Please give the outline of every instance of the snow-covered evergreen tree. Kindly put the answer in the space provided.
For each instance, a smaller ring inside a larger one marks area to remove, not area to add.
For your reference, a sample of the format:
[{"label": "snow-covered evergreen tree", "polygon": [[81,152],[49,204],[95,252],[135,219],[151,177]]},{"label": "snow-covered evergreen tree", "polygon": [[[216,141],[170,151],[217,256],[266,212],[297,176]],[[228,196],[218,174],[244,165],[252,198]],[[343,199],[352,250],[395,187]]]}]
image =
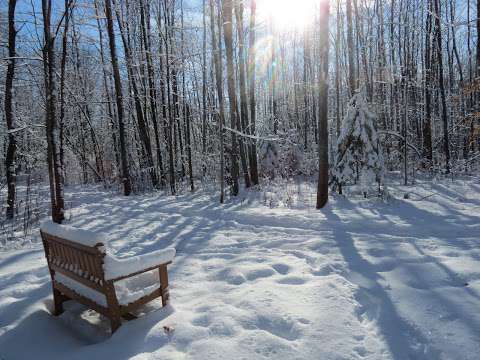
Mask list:
[{"label": "snow-covered evergreen tree", "polygon": [[274,142],[267,141],[260,144],[259,149],[259,156],[261,172],[263,173],[263,175],[271,178],[275,178],[275,169],[277,169],[279,165],[279,157],[277,147]]},{"label": "snow-covered evergreen tree", "polygon": [[352,97],[349,103],[345,117],[342,124],[342,129],[337,141],[337,147],[335,157],[335,166],[333,172],[333,185],[341,191],[342,185],[350,183],[360,184],[362,192],[366,194],[368,190],[375,182],[379,184],[383,184],[384,168],[384,161],[378,138],[376,127],[376,118],[375,114],[369,111],[367,104],[361,92]]}]

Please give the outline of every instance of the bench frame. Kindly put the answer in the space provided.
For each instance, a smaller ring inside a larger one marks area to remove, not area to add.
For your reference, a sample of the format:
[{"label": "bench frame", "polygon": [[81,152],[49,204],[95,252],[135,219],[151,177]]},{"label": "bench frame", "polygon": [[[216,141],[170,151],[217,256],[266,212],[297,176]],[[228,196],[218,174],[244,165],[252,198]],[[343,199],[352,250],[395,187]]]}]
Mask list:
[{"label": "bench frame", "polygon": [[[68,300],[74,300],[94,310],[110,319],[112,335],[121,325],[121,318],[131,320],[137,318],[132,312],[147,303],[159,297],[162,297],[162,306],[166,306],[169,301],[168,274],[167,267],[171,262],[156,265],[128,275],[105,281],[104,264],[105,251],[103,243],[98,243],[92,247],[81,244],[41,231],[42,240],[52,282],[54,309],[53,315],[57,316],[64,312],[63,303]],[[125,305],[119,304],[114,285],[116,281],[128,278],[155,269],[159,270],[160,287],[149,294]],[[57,272],[74,280],[100,293],[105,295],[107,306],[100,305],[93,300],[79,294],[74,290],[55,280],[55,276]]]}]

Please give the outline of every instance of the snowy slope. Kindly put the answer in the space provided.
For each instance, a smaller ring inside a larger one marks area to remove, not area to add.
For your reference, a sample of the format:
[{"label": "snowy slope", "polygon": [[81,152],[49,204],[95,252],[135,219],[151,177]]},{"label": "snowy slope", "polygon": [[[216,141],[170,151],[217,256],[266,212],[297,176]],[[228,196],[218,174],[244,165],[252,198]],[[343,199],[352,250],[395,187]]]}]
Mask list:
[{"label": "snowy slope", "polygon": [[[388,204],[373,200],[334,198],[322,212],[302,205],[309,195],[306,184],[296,192],[248,193],[239,199],[220,205],[208,191],[178,197],[142,196],[123,198],[94,189],[76,188],[66,189],[72,205],[70,224],[109,235],[109,245],[121,256],[144,254],[171,245],[178,250],[171,270],[171,305],[163,310],[158,302],[146,308],[147,315],[123,325],[113,337],[108,338],[108,321],[74,304],[68,304],[69,310],[58,318],[50,317],[51,299],[49,277],[41,245],[28,249],[0,252],[0,360],[33,358],[40,359],[269,359],[476,359],[480,351],[480,185],[478,180],[420,183],[415,187],[390,189],[397,199]],[[164,331],[165,324],[176,329],[169,334]],[[411,191],[409,200],[402,199],[404,191]]]}]

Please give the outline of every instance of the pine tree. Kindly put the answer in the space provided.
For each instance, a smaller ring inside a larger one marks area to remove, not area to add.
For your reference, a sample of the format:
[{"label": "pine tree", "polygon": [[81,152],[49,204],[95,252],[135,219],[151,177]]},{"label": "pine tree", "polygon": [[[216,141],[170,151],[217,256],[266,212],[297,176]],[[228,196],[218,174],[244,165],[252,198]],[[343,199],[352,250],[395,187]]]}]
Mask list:
[{"label": "pine tree", "polygon": [[363,93],[358,93],[353,96],[348,105],[347,111],[342,123],[342,130],[337,141],[337,147],[335,157],[335,165],[333,173],[333,183],[334,187],[338,188],[340,193],[342,185],[349,183],[360,183],[363,192],[366,197],[367,190],[375,181],[380,184],[383,184],[384,168],[384,162],[382,152],[380,147],[376,127],[376,115],[368,110],[368,109]]}]

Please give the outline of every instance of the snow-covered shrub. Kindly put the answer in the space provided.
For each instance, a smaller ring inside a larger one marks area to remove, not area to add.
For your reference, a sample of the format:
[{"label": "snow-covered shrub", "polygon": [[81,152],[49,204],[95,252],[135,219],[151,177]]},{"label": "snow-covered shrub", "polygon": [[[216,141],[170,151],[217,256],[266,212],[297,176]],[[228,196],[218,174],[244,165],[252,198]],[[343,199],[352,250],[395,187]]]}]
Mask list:
[{"label": "snow-covered shrub", "polygon": [[274,142],[267,141],[269,142],[262,142],[259,147],[259,160],[261,172],[263,175],[274,179],[275,171],[278,167],[279,162],[277,146]]},{"label": "snow-covered shrub", "polygon": [[384,161],[376,129],[376,116],[369,110],[362,94],[358,93],[352,97],[349,103],[345,117],[342,124],[342,129],[337,141],[335,157],[335,166],[333,170],[333,177],[332,182],[335,188],[341,190],[342,185],[352,183],[359,184],[365,197],[369,190],[375,182],[379,185],[383,183],[384,171]]},{"label": "snow-covered shrub", "polygon": [[269,207],[272,208],[278,207],[279,203],[279,200],[276,193],[268,191],[264,191],[263,194],[263,201],[264,205]]},{"label": "snow-covered shrub", "polygon": [[265,177],[272,179],[278,176],[283,178],[287,178],[298,175],[311,175],[315,170],[316,160],[312,163],[311,158],[316,159],[315,155],[312,156],[304,150],[296,130],[292,129],[278,134],[278,138],[274,141],[263,141],[258,145],[259,153],[260,173]]},{"label": "snow-covered shrub", "polygon": [[291,176],[300,174],[302,169],[303,159],[303,153],[304,151],[301,145],[296,132],[293,128],[285,133],[283,138],[279,145],[279,159],[281,166],[279,169],[280,174],[285,177],[289,177]]}]

